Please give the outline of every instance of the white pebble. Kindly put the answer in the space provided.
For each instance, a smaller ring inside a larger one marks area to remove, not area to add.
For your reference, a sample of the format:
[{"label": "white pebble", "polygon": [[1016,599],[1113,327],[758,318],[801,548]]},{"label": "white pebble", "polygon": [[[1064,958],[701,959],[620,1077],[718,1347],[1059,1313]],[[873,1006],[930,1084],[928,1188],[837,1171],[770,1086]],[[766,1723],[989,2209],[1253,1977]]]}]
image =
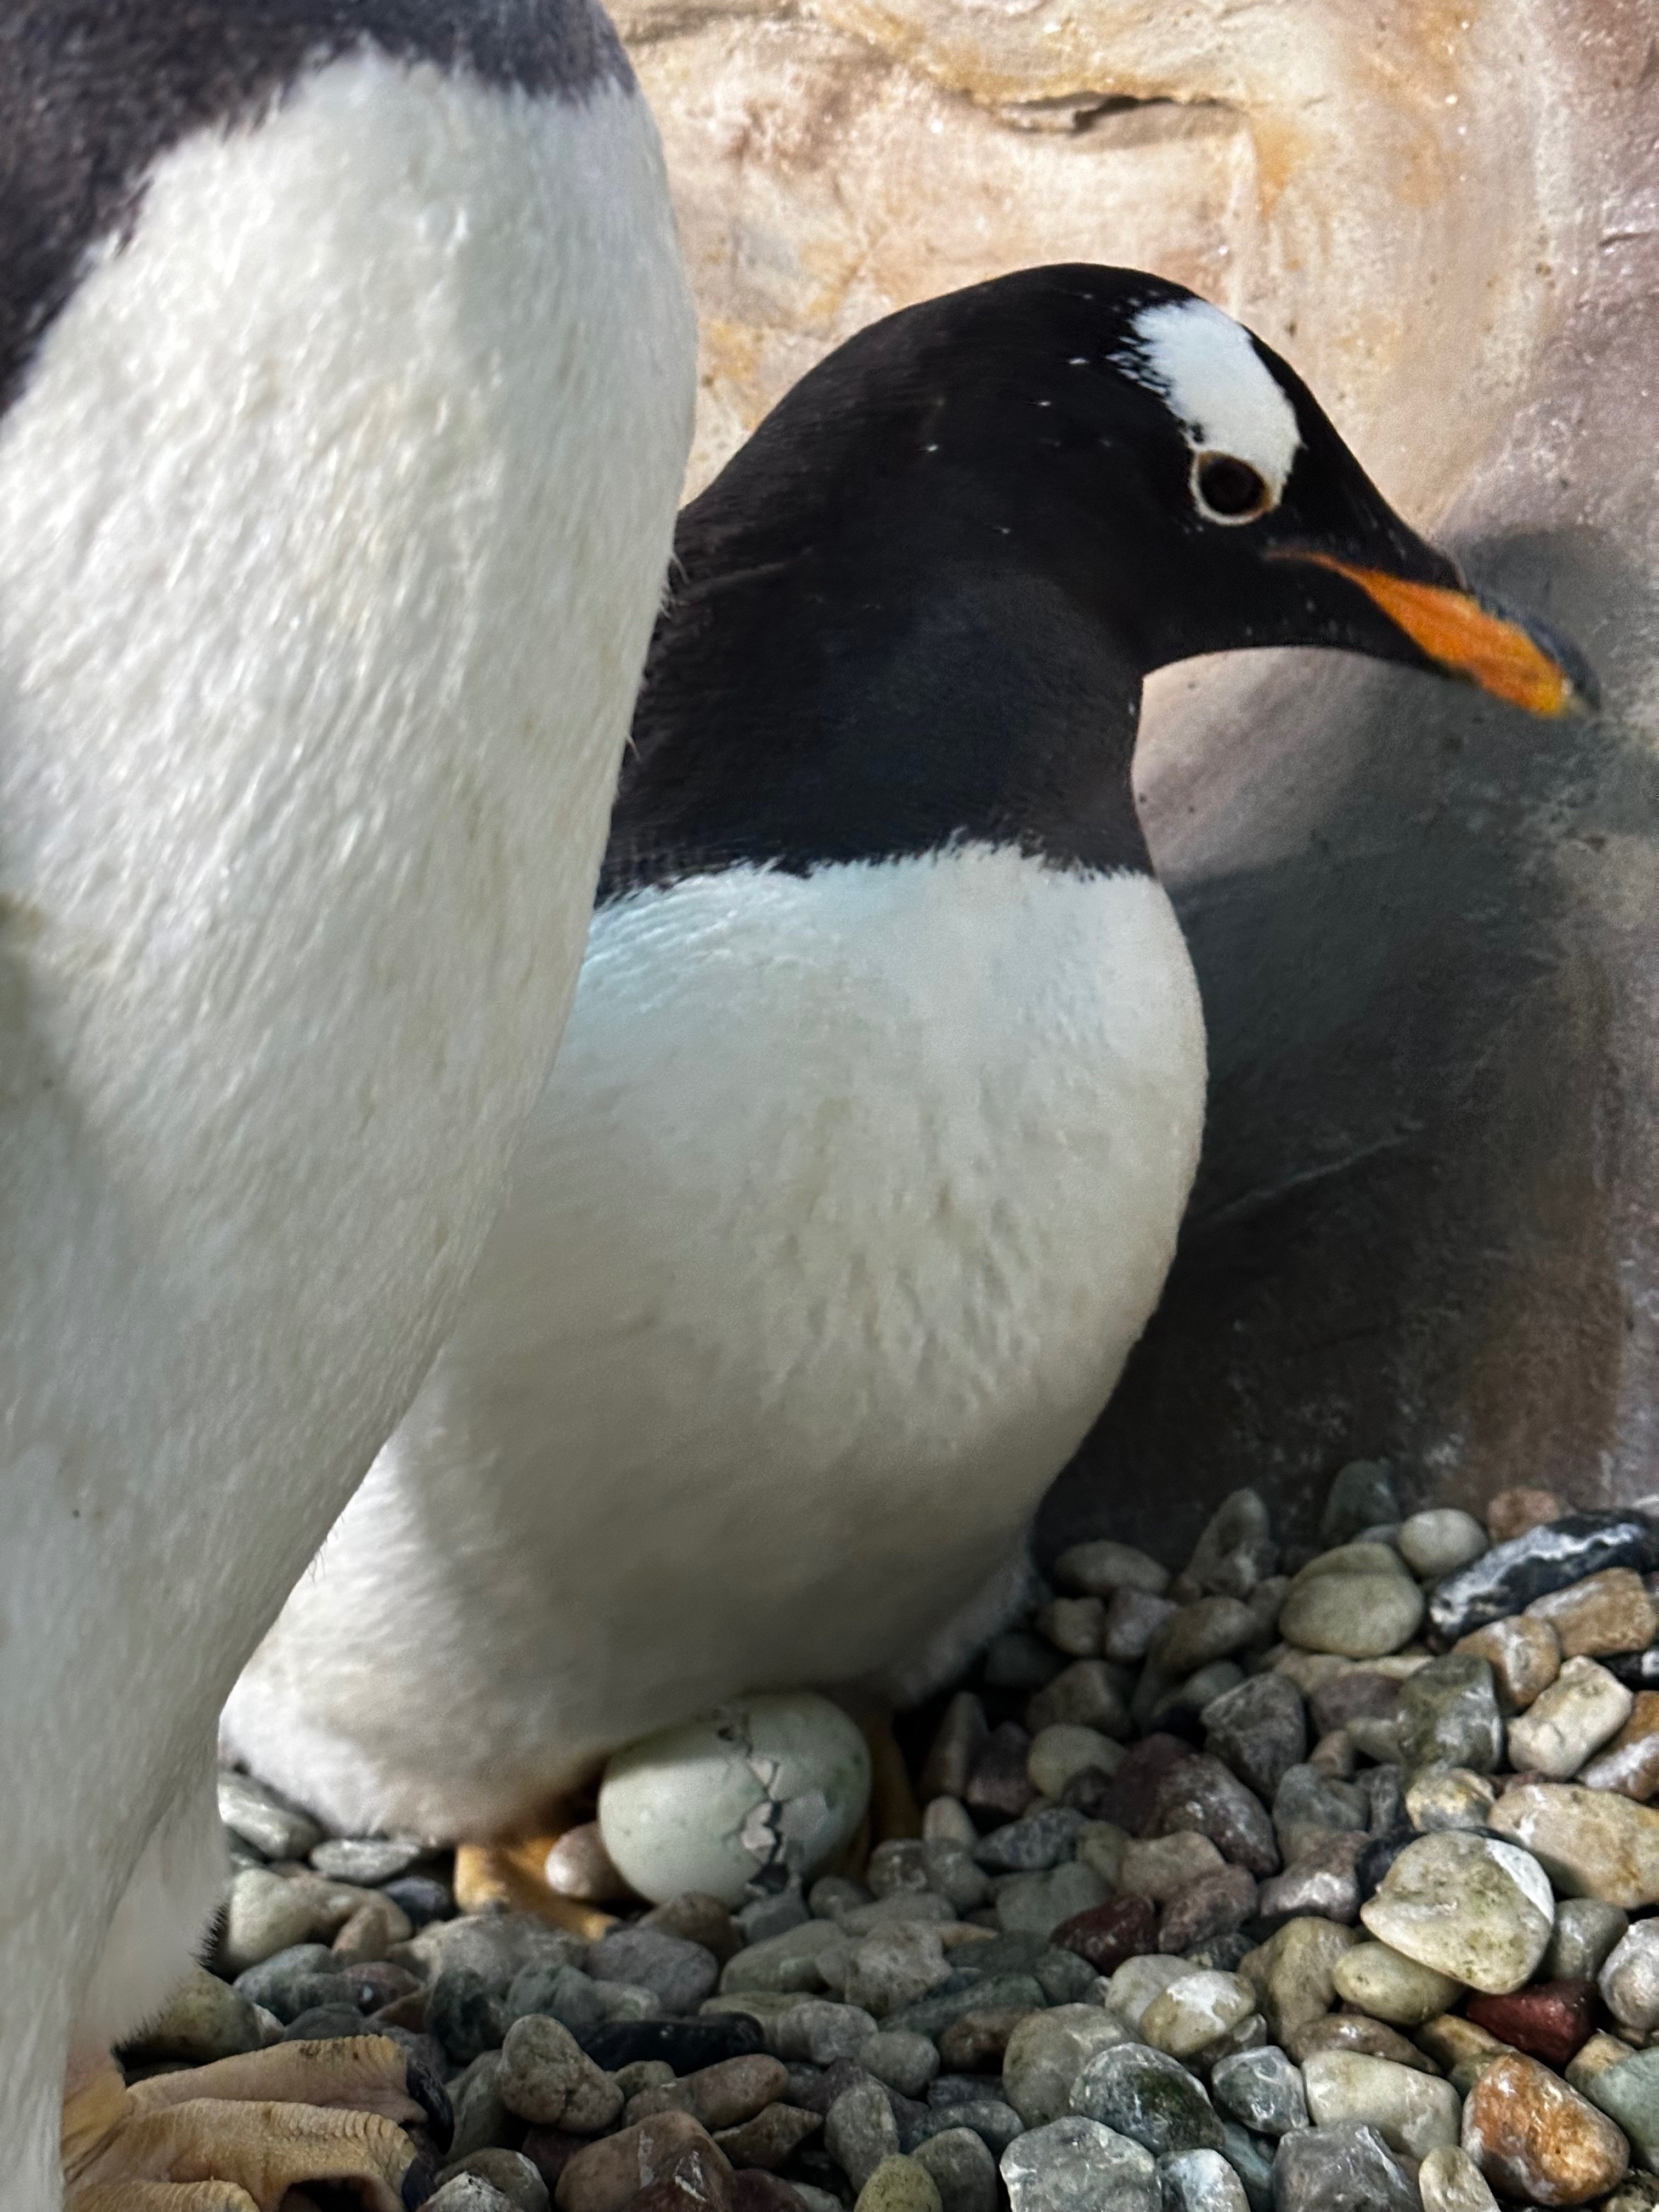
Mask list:
[{"label": "white pebble", "polygon": [[1537,1770],[1560,1782],[1568,1779],[1622,1727],[1633,1708],[1633,1696],[1629,1689],[1592,1658],[1579,1656],[1565,1662],[1555,1681],[1508,1726],[1510,1763],[1516,1771]]}]

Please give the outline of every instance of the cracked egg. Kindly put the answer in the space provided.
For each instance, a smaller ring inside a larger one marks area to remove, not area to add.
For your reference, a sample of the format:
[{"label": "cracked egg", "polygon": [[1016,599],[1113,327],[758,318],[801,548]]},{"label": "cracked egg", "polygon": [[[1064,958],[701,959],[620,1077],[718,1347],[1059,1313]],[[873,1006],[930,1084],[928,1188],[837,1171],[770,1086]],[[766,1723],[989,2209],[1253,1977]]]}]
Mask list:
[{"label": "cracked egg", "polygon": [[789,1875],[806,1880],[824,1869],[849,1842],[866,1811],[872,1785],[869,1753],[859,1728],[839,1706],[814,1692],[764,1693],[721,1705],[703,1717],[641,1740],[614,1754],[605,1771],[597,1808],[601,1837],[615,1866],[637,1893],[657,1903],[690,1889],[713,1893],[731,1907],[744,1904],[753,1882],[767,1888]]}]

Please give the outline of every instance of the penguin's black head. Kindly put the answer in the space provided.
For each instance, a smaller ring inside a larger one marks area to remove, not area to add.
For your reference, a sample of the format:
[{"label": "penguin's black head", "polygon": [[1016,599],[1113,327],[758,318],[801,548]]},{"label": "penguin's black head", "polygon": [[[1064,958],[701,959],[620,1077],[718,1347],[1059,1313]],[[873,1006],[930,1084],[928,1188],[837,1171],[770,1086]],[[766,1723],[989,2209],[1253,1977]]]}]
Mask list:
[{"label": "penguin's black head", "polygon": [[773,511],[833,534],[867,503],[886,542],[913,560],[933,544],[950,561],[1013,557],[1043,572],[1103,620],[1143,672],[1194,654],[1256,646],[1307,645],[1344,648],[1462,678],[1535,712],[1553,713],[1595,700],[1593,678],[1570,648],[1473,593],[1455,566],[1392,512],[1293,369],[1233,319],[1181,287],[1140,273],[1078,264],[1021,271],[904,311],[862,332],[797,386],[739,459],[776,468],[787,440],[794,497]]}]

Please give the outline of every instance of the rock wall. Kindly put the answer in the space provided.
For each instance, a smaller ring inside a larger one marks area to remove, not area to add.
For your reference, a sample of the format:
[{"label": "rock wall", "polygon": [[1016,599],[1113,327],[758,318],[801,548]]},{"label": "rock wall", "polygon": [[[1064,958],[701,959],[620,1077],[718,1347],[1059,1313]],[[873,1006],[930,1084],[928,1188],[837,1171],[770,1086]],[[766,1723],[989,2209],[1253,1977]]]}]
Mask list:
[{"label": "rock wall", "polygon": [[619,18],[662,125],[703,318],[703,390],[694,489],[813,360],[866,320],[915,299],[1033,260],[1085,258],[1149,266],[1206,292],[1293,358],[1391,498],[1459,549],[1474,576],[1553,614],[1593,655],[1608,694],[1601,718],[1550,726],[1413,675],[1304,653],[1190,665],[1153,681],[1139,765],[1149,834],[1193,943],[1210,1021],[1213,1084],[1205,1166],[1166,1300],[1111,1409],[1049,1504],[1051,1540],[1097,1526],[1177,1547],[1221,1491],[1257,1480],[1294,1503],[1348,1456],[1391,1451],[1417,1492],[1473,1500],[1506,1483],[1538,1480],[1586,1501],[1652,1489],[1659,1371],[1659,52],[1647,0],[646,0]]}]

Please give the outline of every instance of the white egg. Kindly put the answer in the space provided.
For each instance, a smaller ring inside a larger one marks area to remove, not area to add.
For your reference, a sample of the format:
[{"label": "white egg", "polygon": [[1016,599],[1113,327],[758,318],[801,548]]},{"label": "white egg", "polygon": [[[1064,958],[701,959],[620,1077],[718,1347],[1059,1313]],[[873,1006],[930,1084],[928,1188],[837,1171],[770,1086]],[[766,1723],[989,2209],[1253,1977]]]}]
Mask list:
[{"label": "white egg", "polygon": [[867,1747],[857,1725],[831,1701],[810,1692],[761,1694],[721,1705],[702,1717],[643,1739],[612,1755],[599,1791],[598,1819],[604,1844],[617,1869],[639,1893],[658,1903],[689,1888],[710,1893],[731,1906],[744,1901],[747,1884],[770,1866],[810,1879],[846,1847],[864,1814],[871,1795],[871,1765]]}]

